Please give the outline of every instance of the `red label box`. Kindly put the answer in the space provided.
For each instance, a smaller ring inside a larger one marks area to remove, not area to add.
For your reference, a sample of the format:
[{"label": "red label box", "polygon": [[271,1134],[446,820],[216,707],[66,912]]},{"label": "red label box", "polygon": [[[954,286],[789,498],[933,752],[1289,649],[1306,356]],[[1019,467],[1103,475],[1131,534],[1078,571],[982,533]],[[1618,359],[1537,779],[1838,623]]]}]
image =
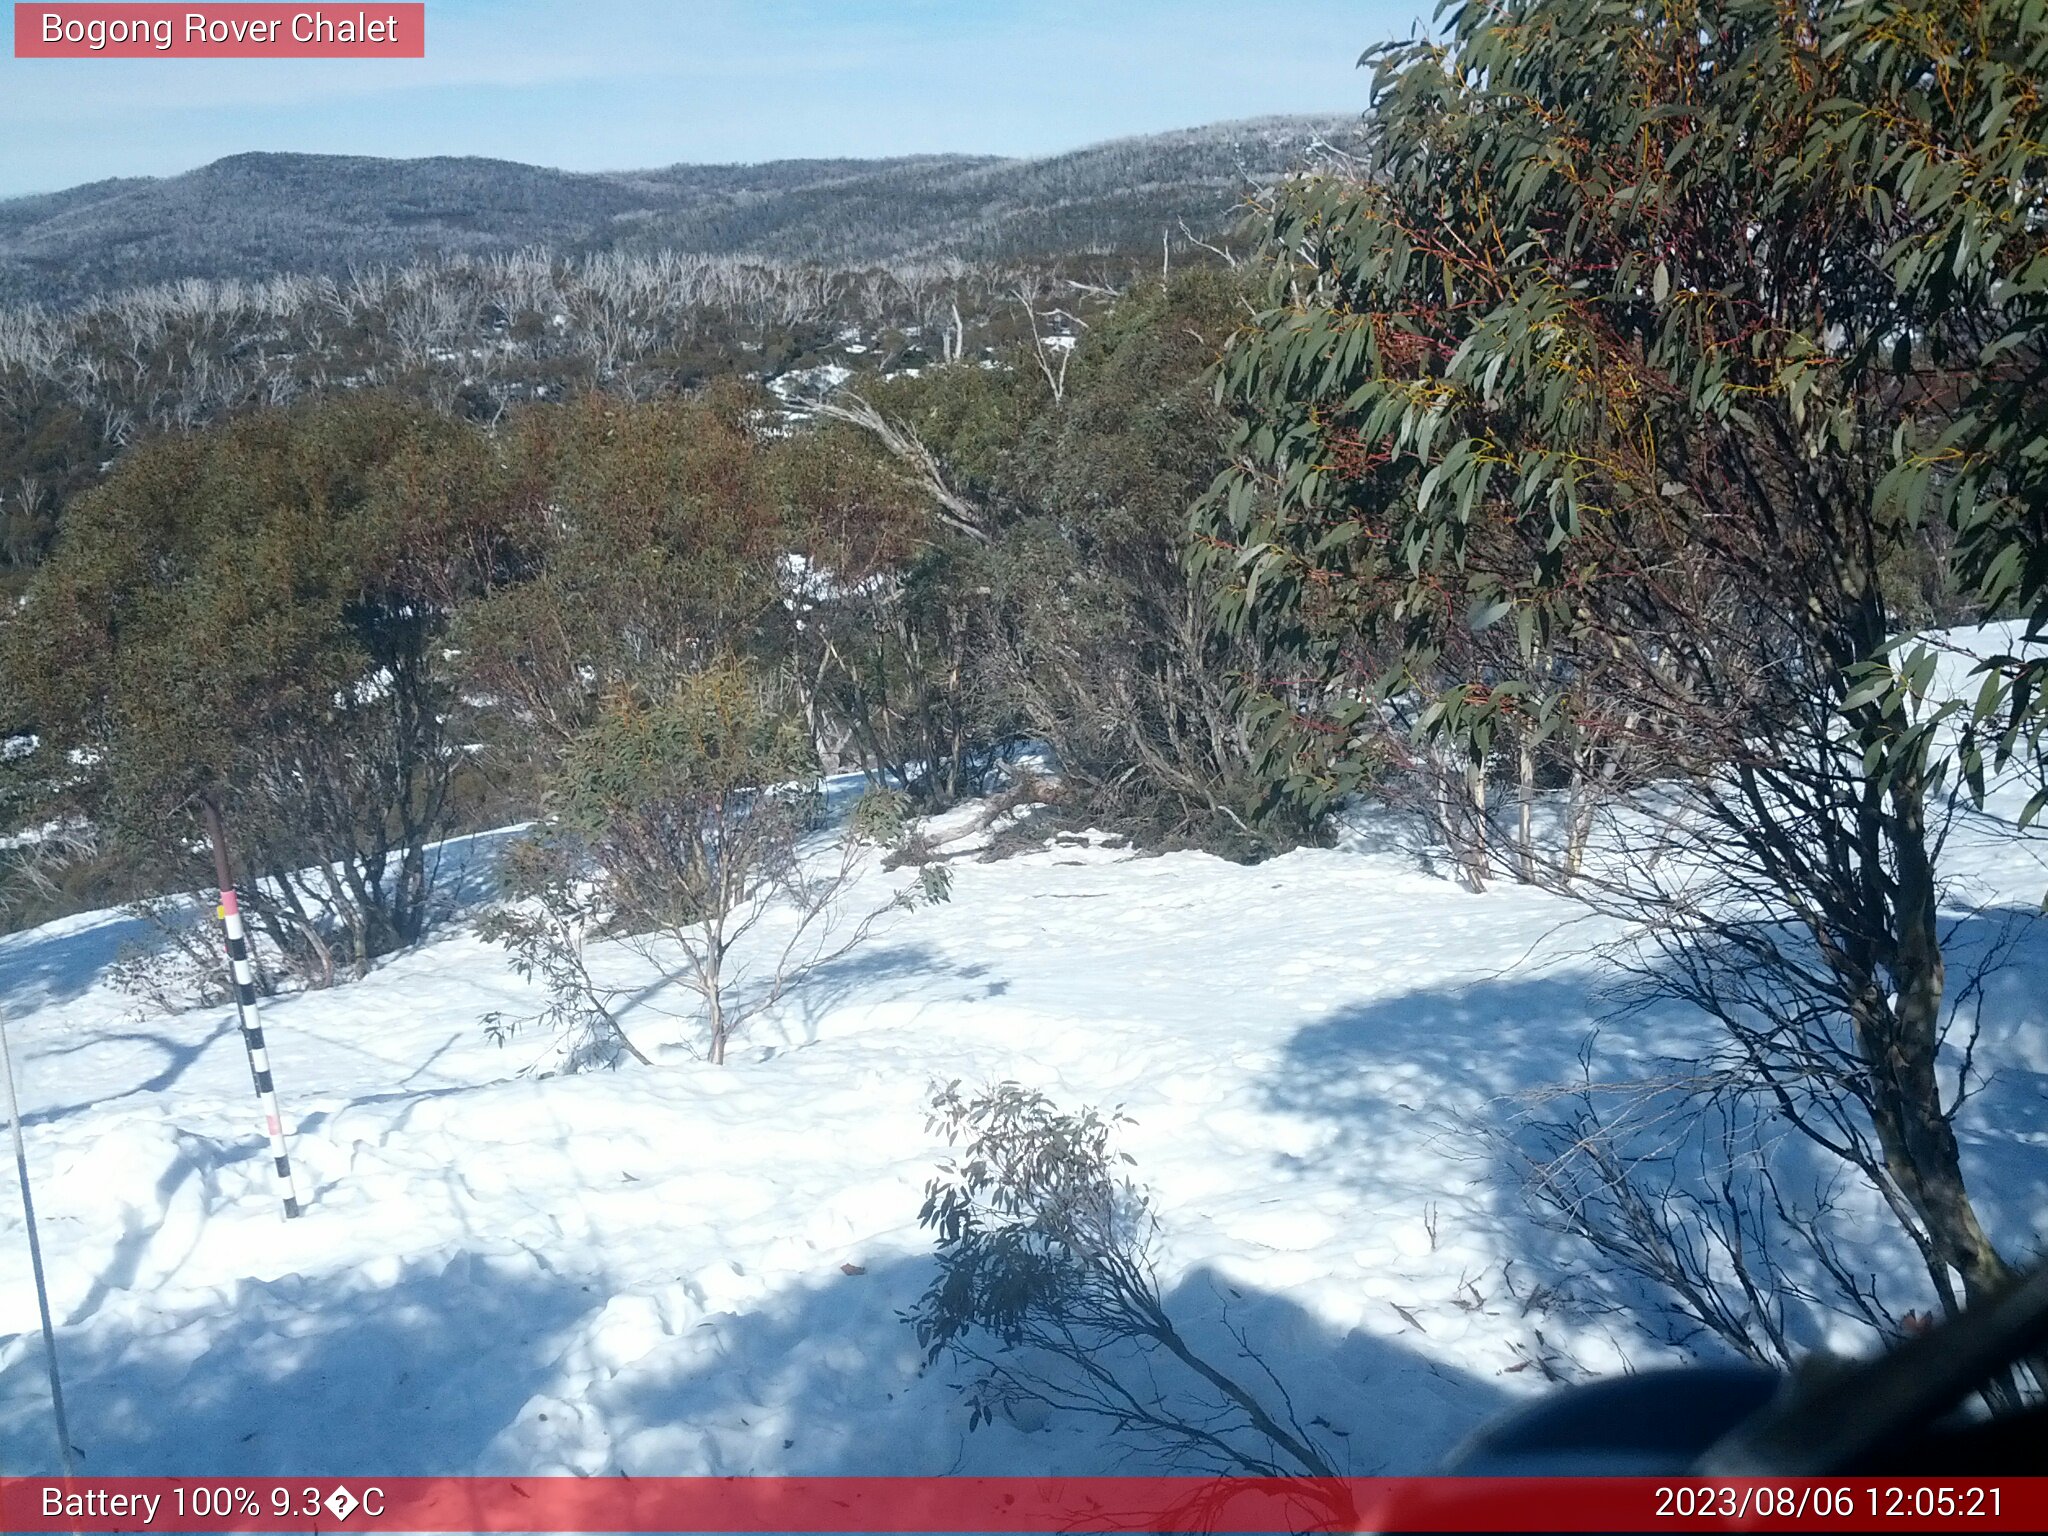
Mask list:
[{"label": "red label box", "polygon": [[104,3],[14,4],[14,55],[23,58],[421,58],[425,57],[425,4],[365,0],[340,4],[227,3],[219,4]]},{"label": "red label box", "polygon": [[2048,1477],[1988,1477],[1939,1480],[1856,1477],[1748,1479],[1652,1478],[1161,1478],[891,1477],[176,1478],[0,1477],[0,1530],[27,1533],[332,1532],[682,1533],[863,1533],[867,1536],[927,1536],[958,1531],[1027,1536],[1084,1533],[1500,1532],[2033,1531],[2048,1529]]}]

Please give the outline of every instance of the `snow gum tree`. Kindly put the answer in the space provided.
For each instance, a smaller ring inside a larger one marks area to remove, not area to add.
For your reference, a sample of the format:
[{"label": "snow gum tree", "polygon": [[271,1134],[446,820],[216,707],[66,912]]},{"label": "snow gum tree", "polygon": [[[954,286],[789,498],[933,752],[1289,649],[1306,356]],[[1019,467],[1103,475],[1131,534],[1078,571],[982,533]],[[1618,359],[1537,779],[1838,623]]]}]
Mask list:
[{"label": "snow gum tree", "polygon": [[728,956],[764,908],[763,895],[798,881],[796,847],[816,790],[815,763],[807,736],[793,721],[769,709],[743,671],[724,665],[690,679],[668,697],[645,707],[620,697],[571,743],[556,790],[561,823],[589,840],[619,921],[631,931],[671,933],[679,938],[686,980],[704,1004],[708,1059],[722,1064],[732,1025],[727,1013]]},{"label": "snow gum tree", "polygon": [[433,841],[446,832],[458,759],[447,734],[454,698],[440,640],[457,601],[491,581],[502,551],[495,463],[481,436],[422,409],[376,396],[284,412],[260,412],[208,431],[153,440],[128,455],[105,483],[72,503],[60,539],[1,638],[15,708],[35,727],[44,753],[76,770],[46,775],[103,830],[175,861],[184,857],[208,805],[225,817],[261,884],[248,893],[278,949],[322,976],[416,941],[428,920]]},{"label": "snow gum tree", "polygon": [[[2048,153],[2048,15],[2035,0],[1499,1],[1450,7],[1443,36],[1375,49],[1369,161],[1358,174],[1301,179],[1278,197],[1265,306],[1226,360],[1222,388],[1241,416],[1234,461],[1198,514],[1200,560],[1225,579],[1224,617],[1286,649],[1286,679],[1254,679],[1246,701],[1276,761],[1313,740],[1337,773],[1397,696],[1424,701],[1417,730],[1483,763],[1497,735],[1625,737],[1652,773],[1683,786],[1705,878],[1684,888],[1619,872],[1616,900],[1649,923],[1685,994],[1729,1025],[1732,1065],[1805,1134],[1869,1174],[1920,1250],[1943,1300],[1996,1288],[2008,1267],[1977,1219],[1951,1119],[1965,1082],[1943,1080],[1950,1007],[1937,857],[1958,774],[1912,695],[1924,691],[1934,657],[1897,641],[1916,617],[1900,571],[1942,565],[1984,600],[2044,617],[2040,533]],[[1987,672],[1959,776],[2025,746],[2039,678],[2010,658]]]},{"label": "snow gum tree", "polygon": [[569,1011],[596,1042],[639,1057],[625,1037],[614,1004],[628,989],[604,985],[584,959],[586,938],[592,931],[621,939],[659,978],[636,994],[646,1000],[673,983],[700,1007],[706,1059],[722,1065],[735,1032],[808,973],[851,950],[888,911],[946,895],[941,874],[863,914],[848,913],[845,900],[866,861],[855,832],[805,847],[819,809],[820,785],[810,733],[797,712],[784,710],[744,665],[717,661],[653,699],[615,693],[568,743],[549,791],[549,817],[537,851],[509,866],[536,876],[507,894],[540,901],[494,918],[491,934],[509,945],[521,970],[545,975],[561,1018],[565,993],[575,1000]]},{"label": "snow gum tree", "polygon": [[[1208,374],[1242,314],[1248,288],[1239,271],[1205,265],[1139,284],[1081,316],[1060,312],[1066,336],[1031,335],[995,369],[958,363],[875,384],[818,405],[833,428],[792,441],[786,477],[805,524],[831,532],[819,563],[855,576],[807,613],[800,643],[819,652],[818,691],[890,783],[934,807],[978,790],[990,745],[1019,736],[1045,743],[1058,760],[1063,811],[1152,846],[1191,845],[1249,860],[1313,837],[1314,821],[1259,777],[1232,697],[1231,678],[1260,664],[1256,638],[1224,632],[1184,562],[1187,508],[1221,468],[1228,418],[1215,399]],[[845,560],[845,508],[874,509],[852,528],[887,564]]]},{"label": "snow gum tree", "polygon": [[658,696],[720,656],[759,654],[773,648],[780,614],[775,561],[785,546],[781,518],[753,426],[762,399],[738,387],[720,387],[690,399],[634,404],[592,395],[566,406],[533,408],[513,419],[505,435],[518,577],[464,610],[455,635],[470,683],[495,700],[512,727],[507,756],[531,758],[544,773],[567,740],[590,723],[606,697],[622,689]]}]

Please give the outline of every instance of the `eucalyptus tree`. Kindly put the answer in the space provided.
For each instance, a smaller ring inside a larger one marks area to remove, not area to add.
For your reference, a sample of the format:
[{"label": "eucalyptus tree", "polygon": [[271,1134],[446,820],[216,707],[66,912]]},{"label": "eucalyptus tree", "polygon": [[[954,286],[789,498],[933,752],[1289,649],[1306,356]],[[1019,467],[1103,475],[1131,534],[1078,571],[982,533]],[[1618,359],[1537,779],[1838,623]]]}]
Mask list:
[{"label": "eucalyptus tree", "polygon": [[1441,34],[1374,49],[1368,156],[1356,173],[1300,179],[1277,197],[1265,306],[1226,360],[1220,387],[1241,415],[1234,462],[1197,514],[1197,560],[1225,578],[1221,612],[1287,657],[1244,689],[1272,771],[1310,799],[1342,793],[1395,699],[1416,704],[1419,730],[1483,763],[1505,732],[1623,739],[1644,771],[1686,787],[1694,861],[1688,882],[1611,870],[1607,892],[1648,920],[1677,988],[1726,1023],[1730,1066],[1744,1086],[1874,1178],[1947,1299],[1997,1286],[2008,1272],[1968,1193],[1952,1122],[1967,1062],[1942,1050],[1952,1020],[1936,859],[1957,783],[2025,750],[2041,716],[2038,662],[1993,659],[1956,754],[1923,707],[1934,652],[1901,640],[1930,616],[1914,571],[1952,573],[1947,599],[2048,619],[2043,544],[2048,131],[2048,12],[2038,0],[1492,0],[1449,8]]},{"label": "eucalyptus tree", "polygon": [[125,457],[105,482],[72,502],[59,539],[0,638],[19,709],[56,766],[44,776],[108,834],[178,859],[203,827],[223,818],[261,881],[247,894],[282,950],[327,975],[335,958],[354,968],[418,938],[429,920],[434,841],[448,830],[462,754],[450,733],[459,711],[443,638],[456,604],[492,581],[505,550],[495,454],[480,434],[415,406],[368,395],[288,412],[257,412],[205,431],[155,438]]}]

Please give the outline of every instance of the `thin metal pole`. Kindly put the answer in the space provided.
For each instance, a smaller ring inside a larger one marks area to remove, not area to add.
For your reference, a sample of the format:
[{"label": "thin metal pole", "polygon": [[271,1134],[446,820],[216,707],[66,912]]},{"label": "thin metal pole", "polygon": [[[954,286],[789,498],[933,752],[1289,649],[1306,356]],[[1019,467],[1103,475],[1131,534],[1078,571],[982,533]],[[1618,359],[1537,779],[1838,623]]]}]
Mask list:
[{"label": "thin metal pole", "polygon": [[35,1287],[38,1301],[55,1426],[63,1470],[67,1481],[75,1477],[74,1455],[65,1411],[56,1346],[33,1203],[15,1079],[4,1015],[0,1015],[0,1066],[4,1066],[10,1124]]},{"label": "thin metal pole", "polygon": [[218,808],[211,799],[203,799],[201,807],[212,848],[220,894],[219,916],[224,926],[232,990],[257,1097],[264,1114],[275,1179],[284,1217],[288,1220],[301,1215],[283,1127],[282,1116],[260,1020],[251,954],[233,883],[231,861],[224,827]]}]

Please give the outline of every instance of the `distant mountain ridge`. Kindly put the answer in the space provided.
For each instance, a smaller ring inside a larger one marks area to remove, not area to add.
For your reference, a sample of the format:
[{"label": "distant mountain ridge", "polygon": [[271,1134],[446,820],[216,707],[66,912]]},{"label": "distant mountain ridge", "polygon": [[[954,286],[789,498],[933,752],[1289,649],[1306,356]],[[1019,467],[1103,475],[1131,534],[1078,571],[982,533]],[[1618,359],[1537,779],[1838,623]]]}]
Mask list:
[{"label": "distant mountain ridge", "polygon": [[983,258],[1151,248],[1182,220],[1200,234],[1226,224],[1247,193],[1300,165],[1323,143],[1348,141],[1357,119],[1335,115],[1257,119],[1112,141],[1059,155],[1024,159],[955,155],[775,161],[752,165],[687,165],[623,173],[579,173],[480,158],[385,159],[280,153],[241,153],[175,177],[115,179],[0,203],[0,300],[62,302],[117,288],[189,277],[261,277],[284,271],[327,272],[432,254],[490,253],[543,244],[571,251],[671,249],[846,265],[950,255]]}]

